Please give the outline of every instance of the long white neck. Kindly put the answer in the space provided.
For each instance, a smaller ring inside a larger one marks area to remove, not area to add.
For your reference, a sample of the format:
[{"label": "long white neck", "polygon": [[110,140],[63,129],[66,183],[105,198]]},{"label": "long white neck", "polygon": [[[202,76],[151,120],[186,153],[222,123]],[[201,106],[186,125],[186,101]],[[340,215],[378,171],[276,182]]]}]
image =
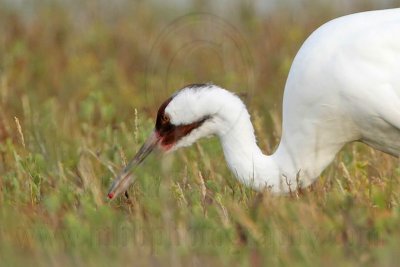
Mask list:
[{"label": "long white neck", "polygon": [[232,128],[224,134],[219,135],[221,142],[225,158],[230,169],[239,180],[239,181],[255,189],[261,189],[267,186],[271,186],[275,187],[279,182],[279,168],[278,166],[271,156],[264,155],[256,143],[253,127],[246,111],[237,120]]},{"label": "long white neck", "polygon": [[[227,95],[222,104],[223,108],[219,109],[218,116],[221,120],[217,123],[221,124],[220,130],[217,134],[221,141],[224,153],[228,166],[240,182],[257,190],[262,190],[268,187],[273,193],[286,193],[300,187],[309,186],[322,171],[331,161],[339,148],[328,149],[319,153],[326,153],[323,155],[315,155],[316,152],[301,145],[305,142],[297,142],[294,146],[287,142],[287,138],[283,137],[279,146],[273,155],[264,155],[258,146],[249,114],[243,103],[235,95]],[[314,161],[314,159],[323,159],[319,160]],[[292,140],[295,142],[299,140]]]},{"label": "long white neck", "polygon": [[261,190],[267,187],[271,187],[271,190],[278,193],[286,190],[282,190],[279,165],[272,156],[268,156],[264,155],[258,146],[256,140],[253,127],[247,110],[243,108],[236,116],[231,116],[233,109],[223,109],[219,112],[224,112],[229,113],[223,118],[231,118],[223,122],[226,124],[224,131],[218,134],[221,142],[225,158],[230,169],[240,182],[257,190]]}]

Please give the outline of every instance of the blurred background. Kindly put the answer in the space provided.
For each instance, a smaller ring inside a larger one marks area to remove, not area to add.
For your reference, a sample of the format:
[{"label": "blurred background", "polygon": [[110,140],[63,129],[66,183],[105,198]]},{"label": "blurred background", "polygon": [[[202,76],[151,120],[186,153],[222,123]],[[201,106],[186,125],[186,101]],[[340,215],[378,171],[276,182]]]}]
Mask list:
[{"label": "blurred background", "polygon": [[[391,158],[358,145],[351,145],[340,155],[334,166],[324,173],[319,192],[293,203],[289,200],[262,198],[269,208],[259,209],[256,194],[240,186],[227,169],[217,140],[207,140],[194,147],[163,158],[150,158],[139,174],[138,185],[131,189],[131,201],[121,199],[111,203],[105,202],[105,194],[113,176],[136,151],[153,126],[155,114],[160,103],[179,88],[191,83],[212,82],[239,94],[249,107],[261,147],[266,152],[271,153],[279,142],[283,88],[294,56],[307,37],[322,24],[334,18],[356,12],[400,6],[399,0],[360,1],[326,0],[202,1],[198,0],[150,1],[139,0],[91,1],[56,1],[0,0],[0,246],[5,264],[25,264],[27,260],[40,264],[91,265],[96,266],[114,263],[125,264],[137,261],[150,266],[165,266],[158,261],[160,255],[172,266],[198,265],[205,262],[220,265],[261,266],[264,260],[273,264],[304,264],[340,260],[345,264],[385,262],[390,267],[398,241],[387,241],[400,221],[398,213],[393,214],[399,196],[388,193],[387,179],[398,178],[398,163]],[[294,222],[306,219],[302,232],[292,232],[296,227]],[[371,250],[379,244],[388,244],[378,256]],[[268,229],[269,242],[262,242],[263,230]],[[325,222],[318,236],[314,226]],[[359,183],[354,183],[350,177],[358,177]],[[378,214],[371,206],[382,208]],[[298,240],[295,246],[290,247],[292,240]],[[158,237],[163,232],[169,236]],[[339,216],[331,216],[331,210]]]}]

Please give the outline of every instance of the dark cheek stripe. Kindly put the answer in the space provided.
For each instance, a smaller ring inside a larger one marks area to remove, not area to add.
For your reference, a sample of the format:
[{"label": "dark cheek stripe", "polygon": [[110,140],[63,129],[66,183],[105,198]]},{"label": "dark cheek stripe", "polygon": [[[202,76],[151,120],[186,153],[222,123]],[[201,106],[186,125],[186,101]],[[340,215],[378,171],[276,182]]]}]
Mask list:
[{"label": "dark cheek stripe", "polygon": [[203,119],[202,121],[191,123],[193,124],[184,125],[174,126],[173,130],[171,131],[166,132],[162,139],[162,145],[170,145],[175,143],[185,136],[186,136],[192,131],[200,126],[204,121]]},{"label": "dark cheek stripe", "polygon": [[165,112],[165,109],[170,102],[171,102],[172,98],[172,97],[168,99],[167,99],[160,107],[157,113],[157,116],[156,123],[155,127],[158,132],[163,129],[166,130],[171,130],[169,129],[164,129],[168,127],[170,128],[172,125],[168,122],[167,124],[163,123],[162,118]]}]

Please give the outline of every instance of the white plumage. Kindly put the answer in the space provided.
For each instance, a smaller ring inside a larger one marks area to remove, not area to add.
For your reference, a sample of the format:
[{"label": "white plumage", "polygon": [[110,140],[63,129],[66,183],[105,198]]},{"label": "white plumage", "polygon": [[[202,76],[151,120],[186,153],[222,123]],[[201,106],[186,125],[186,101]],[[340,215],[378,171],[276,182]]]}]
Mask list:
[{"label": "white plumage", "polygon": [[[190,145],[201,137],[216,135],[220,138],[228,166],[241,182],[257,190],[270,187],[272,192],[283,193],[296,189],[298,180],[303,188],[313,182],[333,159],[344,144],[353,141],[361,141],[375,148],[398,157],[400,153],[400,9],[392,9],[354,14],[330,21],[314,32],[305,42],[293,61],[284,91],[282,137],[277,150],[270,156],[264,155],[257,145],[249,114],[239,97],[213,84],[190,86],[181,90],[168,100],[160,116],[164,116],[175,131],[197,122],[201,122],[183,136],[167,132],[165,126],[156,125],[155,134],[158,139],[154,143],[171,150]],[[172,136],[179,136],[171,143],[167,142]]]}]

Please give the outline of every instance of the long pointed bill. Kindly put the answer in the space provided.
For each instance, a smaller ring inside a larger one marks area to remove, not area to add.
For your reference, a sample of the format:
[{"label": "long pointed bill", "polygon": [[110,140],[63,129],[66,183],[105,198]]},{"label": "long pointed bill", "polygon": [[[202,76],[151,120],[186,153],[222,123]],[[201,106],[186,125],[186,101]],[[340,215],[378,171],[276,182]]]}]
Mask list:
[{"label": "long pointed bill", "polygon": [[133,169],[137,166],[149,155],[159,142],[159,138],[154,131],[148,138],[142,146],[134,157],[114,180],[109,190],[108,195],[108,199],[113,199],[121,193],[126,191],[129,186],[134,182],[134,177],[132,174]]}]

